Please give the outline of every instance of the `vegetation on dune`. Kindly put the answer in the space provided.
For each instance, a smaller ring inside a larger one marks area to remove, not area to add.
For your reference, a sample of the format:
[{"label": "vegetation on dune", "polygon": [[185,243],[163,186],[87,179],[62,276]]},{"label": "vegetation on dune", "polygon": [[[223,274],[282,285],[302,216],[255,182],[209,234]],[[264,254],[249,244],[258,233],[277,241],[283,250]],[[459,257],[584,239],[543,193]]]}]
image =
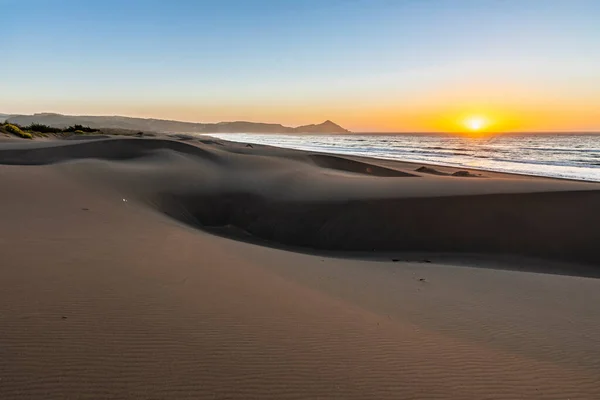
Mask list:
[{"label": "vegetation on dune", "polygon": [[37,137],[48,138],[54,138],[58,139],[76,135],[85,135],[93,133],[108,135],[135,136],[139,137],[146,136],[155,136],[151,133],[147,133],[124,129],[97,129],[78,124],[75,124],[66,128],[60,128],[38,123],[31,123],[30,125],[24,126],[15,123],[7,122],[0,122],[0,134],[9,134],[23,138],[32,139]]},{"label": "vegetation on dune", "polygon": [[69,127],[62,130],[62,132],[84,133],[91,133],[96,132],[99,130],[91,128],[88,126],[78,125],[80,124],[76,124],[74,125]]},{"label": "vegetation on dune", "polygon": [[32,123],[32,124],[24,128],[25,130],[38,133],[69,133],[82,134],[96,132],[99,130],[91,128],[89,126],[85,126],[77,124],[68,127],[63,129],[59,128],[52,127],[44,124]]},{"label": "vegetation on dune", "polygon": [[8,123],[3,125],[4,130],[9,133],[22,138],[29,139],[33,139],[33,138],[32,134],[28,132],[24,132],[19,126],[12,124]]},{"label": "vegetation on dune", "polygon": [[49,137],[49,135],[56,135],[60,137],[64,134],[70,134],[81,135],[94,132],[98,132],[98,130],[82,125],[74,125],[63,129],[37,123],[33,123],[24,127],[17,124],[5,122],[0,124],[0,131],[14,135],[22,138],[33,139],[33,137]]},{"label": "vegetation on dune", "polygon": [[24,127],[25,130],[33,132],[46,133],[58,133],[62,132],[62,129],[58,128],[51,127],[46,125],[34,123],[31,124],[31,125]]}]

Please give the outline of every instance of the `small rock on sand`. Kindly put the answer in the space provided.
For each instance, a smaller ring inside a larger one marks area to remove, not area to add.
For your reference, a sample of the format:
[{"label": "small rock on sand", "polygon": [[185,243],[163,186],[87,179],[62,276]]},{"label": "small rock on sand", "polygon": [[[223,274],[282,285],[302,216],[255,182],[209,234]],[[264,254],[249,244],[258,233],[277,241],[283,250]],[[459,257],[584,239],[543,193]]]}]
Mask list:
[{"label": "small rock on sand", "polygon": [[457,171],[452,174],[452,176],[461,177],[476,177],[478,176],[468,171],[464,171],[460,170],[462,171]]}]

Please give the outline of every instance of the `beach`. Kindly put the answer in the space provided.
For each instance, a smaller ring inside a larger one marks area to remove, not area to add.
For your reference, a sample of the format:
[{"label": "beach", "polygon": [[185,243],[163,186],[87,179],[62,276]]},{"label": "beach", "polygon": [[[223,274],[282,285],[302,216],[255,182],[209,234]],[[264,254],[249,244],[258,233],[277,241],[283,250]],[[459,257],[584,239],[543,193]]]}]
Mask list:
[{"label": "beach", "polygon": [[150,138],[102,138],[87,140],[7,140],[0,143],[0,390],[1,399],[129,398],[148,399],[318,399],[600,399],[600,279],[600,228],[600,184],[285,149],[206,138],[168,137]]},{"label": "beach", "polygon": [[442,165],[459,168],[465,166],[480,170],[548,177],[600,182],[600,144],[595,133],[591,132],[486,133],[479,135],[456,135],[437,133],[370,133],[362,132],[350,134],[258,134],[254,133],[212,134],[213,137],[244,143],[263,144],[280,147],[350,156],[360,156],[398,161]]}]

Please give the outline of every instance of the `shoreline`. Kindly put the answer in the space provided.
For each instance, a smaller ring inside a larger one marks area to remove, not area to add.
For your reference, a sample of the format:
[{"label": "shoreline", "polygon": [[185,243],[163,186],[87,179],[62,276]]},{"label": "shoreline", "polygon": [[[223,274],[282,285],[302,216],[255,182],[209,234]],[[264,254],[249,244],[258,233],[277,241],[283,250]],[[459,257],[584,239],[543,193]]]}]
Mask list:
[{"label": "shoreline", "polygon": [[[596,182],[600,183],[600,180],[571,178],[567,177],[561,177],[545,175],[539,175],[508,171],[502,171],[493,169],[475,168],[465,166],[444,164],[439,164],[432,162],[407,161],[398,159],[373,156],[367,156],[347,154],[338,152],[325,152],[318,150],[299,149],[291,147],[287,147],[258,143],[251,143],[255,146],[267,146],[276,148],[311,152],[324,154],[337,155],[345,157],[359,158],[388,161],[394,161],[402,163],[409,164],[446,168],[462,169],[482,172],[515,175],[520,175],[524,176],[566,180],[585,182]],[[210,137],[216,139],[226,141],[232,143],[241,143],[245,144],[248,142],[228,140],[222,137],[229,134],[202,134],[197,134],[197,135]],[[325,137],[338,136],[347,136],[345,137],[362,136],[359,134],[344,135],[342,134],[330,135],[324,134],[310,136],[321,136]],[[303,135],[295,134],[268,134],[274,136],[293,136],[300,137]],[[445,135],[441,134],[431,134],[434,136],[450,136],[461,137],[451,134]],[[405,133],[406,136],[415,136],[416,134]],[[384,136],[382,135],[370,135],[363,136]],[[386,136],[395,136],[391,133]],[[520,134],[514,134],[518,136]]]},{"label": "shoreline", "polygon": [[[508,171],[501,171],[493,169],[476,168],[458,165],[440,164],[433,162],[408,161],[399,159],[347,154],[336,152],[327,152],[316,150],[299,149],[291,147],[282,147],[276,145],[229,140],[218,136],[237,135],[242,133],[223,134],[217,133],[167,133],[147,132],[140,136],[132,131],[123,130],[123,132],[116,134],[110,130],[105,134],[100,129],[99,134],[94,134],[78,137],[74,136],[62,138],[55,137],[43,138],[35,137],[34,142],[45,142],[70,140],[96,140],[112,138],[131,138],[135,137],[147,139],[151,138],[181,141],[185,142],[204,137],[231,144],[251,145],[277,149],[327,155],[332,155],[367,162],[375,162],[399,164],[403,167],[409,166],[420,167],[431,167],[454,171],[463,170],[471,172],[492,174],[499,177],[503,175],[571,181],[575,182],[600,183],[600,181],[595,180],[532,174]],[[23,139],[12,137],[0,137],[0,142],[11,143],[23,142]],[[350,134],[309,134],[313,136],[346,136],[351,137],[362,134],[357,132]],[[283,133],[265,133],[257,135],[307,136],[305,134]],[[412,136],[416,133],[377,133],[366,136],[379,136],[383,135],[392,136],[396,134]],[[430,133],[436,136],[457,136],[450,133]],[[595,134],[593,132],[577,132],[583,135]],[[522,133],[513,133],[513,135],[527,134],[527,131]],[[544,134],[540,133],[530,132],[530,134]],[[557,133],[547,133],[552,136]],[[558,133],[562,135],[567,133]],[[505,136],[510,134],[501,134]]]}]

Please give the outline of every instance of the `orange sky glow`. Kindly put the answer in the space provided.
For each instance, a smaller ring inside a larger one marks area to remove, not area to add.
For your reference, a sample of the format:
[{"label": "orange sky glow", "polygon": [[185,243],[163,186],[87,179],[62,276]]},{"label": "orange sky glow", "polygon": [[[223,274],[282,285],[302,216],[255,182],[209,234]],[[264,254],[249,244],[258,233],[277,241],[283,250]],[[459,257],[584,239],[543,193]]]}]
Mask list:
[{"label": "orange sky glow", "polygon": [[[340,1],[235,1],[236,7],[215,1],[165,2],[68,2],[71,6],[60,7],[44,1],[36,0],[37,7],[25,6],[30,2],[15,2],[11,14],[12,27],[1,35],[8,56],[3,62],[3,92],[11,94],[0,98],[0,113],[21,114],[48,112],[76,115],[118,115],[200,122],[241,121],[268,122],[295,126],[331,120],[354,132],[442,132],[480,134],[503,132],[600,132],[600,61],[598,20],[600,1],[553,0],[541,1],[506,0],[501,1]],[[86,20],[96,28],[77,32],[66,28],[72,20]],[[33,53],[44,62],[31,62]],[[139,14],[141,3],[146,14],[142,19]]]}]

